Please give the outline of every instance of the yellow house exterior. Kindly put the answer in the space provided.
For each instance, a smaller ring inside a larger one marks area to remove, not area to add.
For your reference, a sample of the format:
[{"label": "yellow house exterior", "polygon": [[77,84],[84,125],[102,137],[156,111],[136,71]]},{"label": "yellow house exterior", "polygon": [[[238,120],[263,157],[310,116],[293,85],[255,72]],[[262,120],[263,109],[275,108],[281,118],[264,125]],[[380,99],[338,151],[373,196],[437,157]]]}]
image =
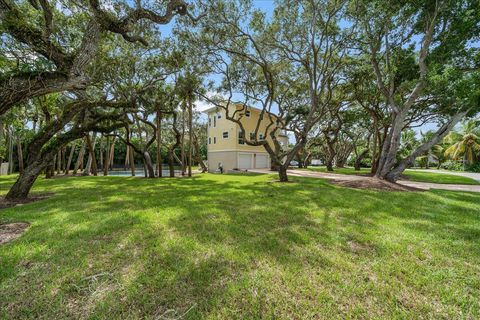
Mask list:
[{"label": "yellow house exterior", "polygon": [[[238,124],[230,120],[226,119],[226,110],[218,107],[213,107],[204,111],[208,116],[208,139],[207,144],[208,156],[208,168],[209,172],[215,172],[219,170],[220,164],[225,171],[234,170],[263,169],[269,169],[271,166],[270,157],[263,146],[250,146],[245,143],[241,134],[241,130]],[[229,107],[229,115],[233,116],[235,109],[240,109],[243,115],[240,119],[247,134],[253,136],[260,116],[261,110],[249,107],[243,112],[243,106],[231,104]],[[264,139],[263,135],[267,126],[271,121],[265,115],[260,124],[258,140]],[[286,146],[288,142],[287,136],[283,134],[283,130],[278,130],[277,139]],[[266,139],[273,145],[268,133]]]}]

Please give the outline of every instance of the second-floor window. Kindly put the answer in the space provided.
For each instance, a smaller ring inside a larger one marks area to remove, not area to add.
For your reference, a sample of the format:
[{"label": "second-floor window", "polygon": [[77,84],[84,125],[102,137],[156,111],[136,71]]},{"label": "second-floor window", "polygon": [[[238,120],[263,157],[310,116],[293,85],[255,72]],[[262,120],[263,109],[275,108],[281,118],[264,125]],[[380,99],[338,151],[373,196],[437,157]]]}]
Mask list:
[{"label": "second-floor window", "polygon": [[213,143],[216,144],[216,137],[213,138]]},{"label": "second-floor window", "polygon": [[213,120],[213,127],[216,127],[216,118],[214,115]]},{"label": "second-floor window", "polygon": [[250,111],[248,110],[245,111],[245,116],[248,117],[250,117]]},{"label": "second-floor window", "polygon": [[244,144],[245,144],[243,132],[239,132],[238,135],[238,143],[243,145]]},{"label": "second-floor window", "polygon": [[256,133],[252,132],[250,134],[250,140],[253,141],[255,140],[255,134]]},{"label": "second-floor window", "polygon": [[226,132],[222,132],[224,133],[222,134],[224,139],[228,139],[229,134],[227,130]]},{"label": "second-floor window", "polygon": [[211,119],[209,116],[208,122],[208,126],[211,127]]},{"label": "second-floor window", "polygon": [[221,114],[219,111],[217,114],[217,118],[220,119],[221,119]]},{"label": "second-floor window", "polygon": [[208,144],[211,144],[211,138],[209,136],[208,140]]},{"label": "second-floor window", "polygon": [[263,141],[264,139],[264,137],[262,133],[260,133],[259,136],[259,141]]}]

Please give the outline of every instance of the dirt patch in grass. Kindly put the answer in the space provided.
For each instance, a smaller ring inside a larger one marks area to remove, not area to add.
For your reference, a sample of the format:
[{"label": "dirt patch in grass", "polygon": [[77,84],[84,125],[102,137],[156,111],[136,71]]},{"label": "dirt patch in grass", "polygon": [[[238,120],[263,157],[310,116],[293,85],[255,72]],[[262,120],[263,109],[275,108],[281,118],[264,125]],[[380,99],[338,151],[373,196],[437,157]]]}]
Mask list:
[{"label": "dirt patch in grass", "polygon": [[381,191],[394,191],[413,192],[426,191],[421,189],[402,185],[383,180],[378,179],[374,178],[364,178],[366,179],[344,180],[331,180],[330,182],[337,185],[344,187],[354,188],[361,189],[367,189]]},{"label": "dirt patch in grass", "polygon": [[375,247],[373,245],[364,243],[360,243],[352,240],[350,241],[348,241],[347,244],[349,250],[355,253],[370,252],[370,253],[375,251]]},{"label": "dirt patch in grass", "polygon": [[2,245],[11,241],[21,236],[26,230],[29,226],[31,224],[24,222],[15,222],[17,223],[0,224],[0,245]]},{"label": "dirt patch in grass", "polygon": [[45,193],[43,194],[38,194],[30,195],[28,198],[14,201],[10,201],[6,200],[2,197],[1,199],[0,197],[0,210],[17,206],[19,206],[33,202],[34,202],[46,199],[52,196],[54,194],[52,193]]}]

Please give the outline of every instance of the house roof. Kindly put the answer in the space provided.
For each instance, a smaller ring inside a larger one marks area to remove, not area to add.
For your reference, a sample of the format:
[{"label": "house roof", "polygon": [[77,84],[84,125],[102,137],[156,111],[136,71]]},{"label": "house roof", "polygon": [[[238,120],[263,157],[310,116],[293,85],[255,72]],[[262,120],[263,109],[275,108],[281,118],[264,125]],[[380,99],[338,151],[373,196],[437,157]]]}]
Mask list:
[{"label": "house roof", "polygon": [[[221,107],[215,106],[213,106],[209,108],[201,112],[205,113],[208,113],[212,111],[214,111]],[[256,107],[248,106],[246,107],[249,109],[251,109],[256,110],[260,112],[264,110]],[[242,106],[243,108],[243,104],[241,103],[240,103],[231,102],[232,105]],[[279,117],[276,114],[266,111],[270,114],[276,117]]]}]

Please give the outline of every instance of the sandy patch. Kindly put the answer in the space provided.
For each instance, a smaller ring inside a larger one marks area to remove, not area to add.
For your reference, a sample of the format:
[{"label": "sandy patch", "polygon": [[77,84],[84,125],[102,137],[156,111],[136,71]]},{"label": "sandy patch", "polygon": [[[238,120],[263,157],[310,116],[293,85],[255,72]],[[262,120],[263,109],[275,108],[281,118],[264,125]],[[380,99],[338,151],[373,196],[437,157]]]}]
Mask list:
[{"label": "sandy patch", "polygon": [[0,224],[0,245],[2,245],[11,241],[21,236],[26,230],[29,226],[31,224],[24,222],[15,222],[17,223]]},{"label": "sandy patch", "polygon": [[339,185],[343,187],[355,188],[362,189],[368,189],[380,191],[402,191],[407,192],[424,191],[424,190],[387,181],[374,178],[363,178],[365,179],[345,180],[331,180],[330,182],[333,184]]}]

